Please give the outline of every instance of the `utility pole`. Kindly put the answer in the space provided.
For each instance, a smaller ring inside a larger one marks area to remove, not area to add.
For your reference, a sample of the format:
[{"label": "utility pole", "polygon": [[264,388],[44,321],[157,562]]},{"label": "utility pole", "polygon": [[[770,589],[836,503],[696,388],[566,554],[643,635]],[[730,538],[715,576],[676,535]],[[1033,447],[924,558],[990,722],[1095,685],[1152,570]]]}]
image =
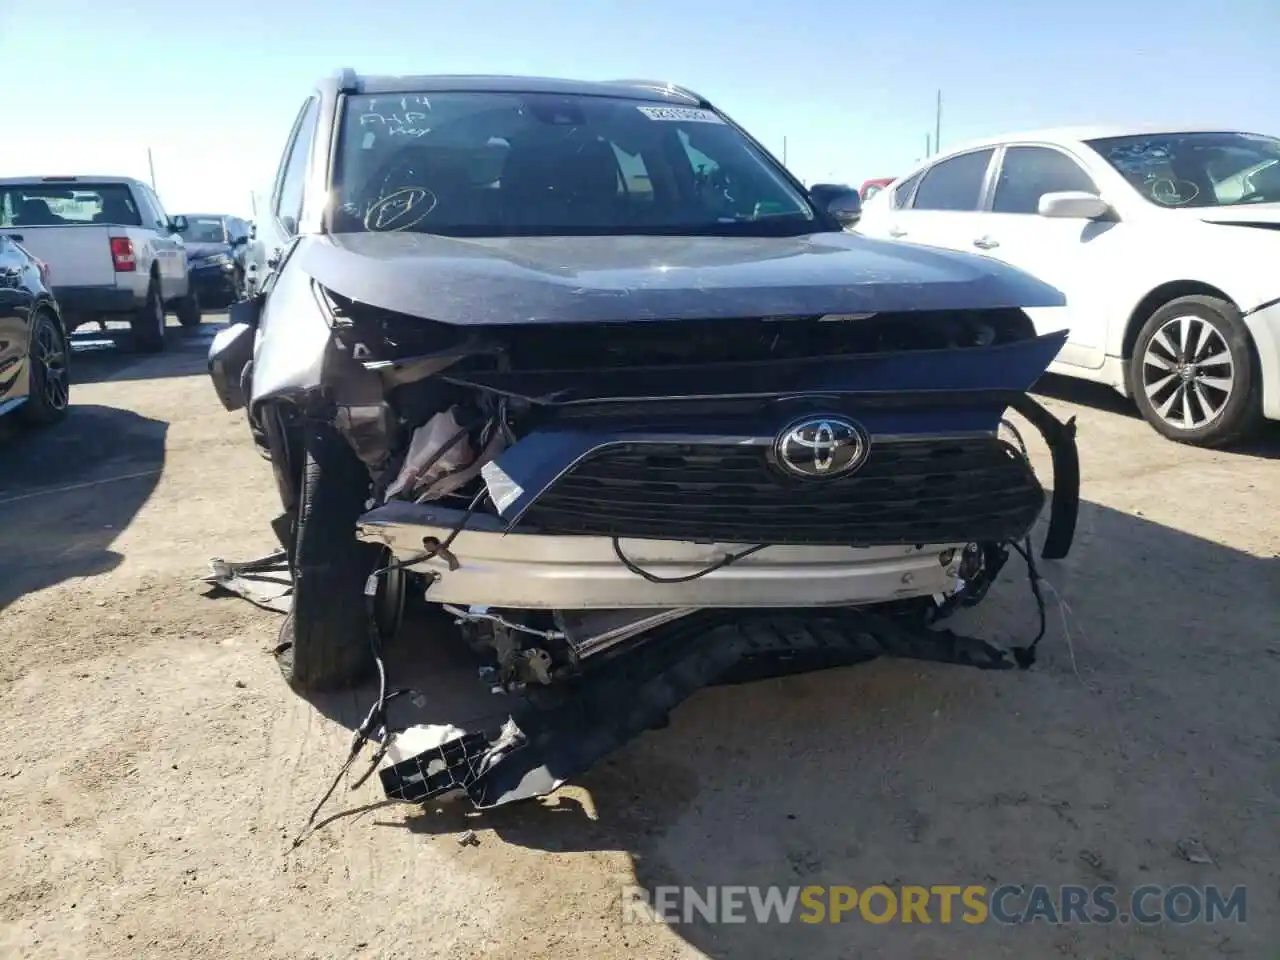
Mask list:
[{"label": "utility pole", "polygon": [[782,161],[785,168],[787,161],[787,138],[788,137],[784,136],[782,146]]},{"label": "utility pole", "polygon": [[151,185],[154,191],[158,192],[156,185],[156,181],[154,165],[151,148],[147,147],[147,154],[150,171],[150,175]]},{"label": "utility pole", "polygon": [[924,154],[925,159],[927,159],[932,155],[931,148],[931,138],[930,134],[926,133],[925,153]]},{"label": "utility pole", "polygon": [[940,133],[942,106],[942,92],[940,88],[937,92],[935,118],[935,128],[933,146],[935,151],[940,150]]}]

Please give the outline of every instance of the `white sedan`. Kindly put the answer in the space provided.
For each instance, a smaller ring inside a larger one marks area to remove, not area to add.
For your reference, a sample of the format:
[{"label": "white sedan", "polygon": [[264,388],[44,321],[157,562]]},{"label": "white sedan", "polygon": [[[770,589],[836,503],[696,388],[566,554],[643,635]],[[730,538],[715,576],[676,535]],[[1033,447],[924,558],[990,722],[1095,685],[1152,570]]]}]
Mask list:
[{"label": "white sedan", "polygon": [[1006,135],[941,153],[867,201],[856,231],[864,235],[978,253],[1010,263],[1061,289],[1067,305],[1029,311],[1040,332],[1069,329],[1068,340],[1049,371],[1104,383],[1133,398],[1145,419],[1167,438],[1203,446],[1220,446],[1242,438],[1264,419],[1280,419],[1280,139],[1245,132],[1098,127]]}]

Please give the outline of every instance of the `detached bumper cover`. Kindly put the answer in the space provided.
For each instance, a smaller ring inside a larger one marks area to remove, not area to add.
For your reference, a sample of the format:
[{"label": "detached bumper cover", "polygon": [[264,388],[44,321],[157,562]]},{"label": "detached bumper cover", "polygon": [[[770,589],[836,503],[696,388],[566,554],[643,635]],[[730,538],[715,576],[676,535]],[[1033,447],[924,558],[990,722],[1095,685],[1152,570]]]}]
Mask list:
[{"label": "detached bumper cover", "polygon": [[985,669],[1013,669],[1016,664],[1005,650],[944,630],[927,630],[907,619],[849,610],[826,613],[806,611],[738,616],[732,623],[716,622],[713,614],[692,616],[647,634],[638,645],[600,666],[560,705],[547,711],[528,706],[491,733],[470,733],[378,771],[387,798],[416,804],[452,790],[463,789],[479,810],[548,794],[645,730],[663,725],[671,710],[702,687],[818,668],[828,668],[888,656],[960,664]]}]

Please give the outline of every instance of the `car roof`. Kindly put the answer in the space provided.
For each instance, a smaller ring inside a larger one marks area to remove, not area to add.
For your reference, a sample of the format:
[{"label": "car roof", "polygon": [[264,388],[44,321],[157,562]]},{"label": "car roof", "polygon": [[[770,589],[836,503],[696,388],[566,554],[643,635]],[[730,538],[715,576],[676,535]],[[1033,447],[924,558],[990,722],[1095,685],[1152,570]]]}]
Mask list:
[{"label": "car roof", "polygon": [[1186,126],[1147,123],[1149,124],[1063,126],[1002,133],[969,141],[947,150],[947,155],[978,148],[1016,141],[1032,141],[1068,145],[1096,139],[1131,136],[1150,136],[1203,133],[1245,132],[1219,126]]},{"label": "car roof", "polygon": [[116,183],[127,184],[138,184],[142,182],[132,177],[116,175],[71,175],[41,175],[10,177],[0,178],[0,185],[30,185],[40,183],[46,183],[52,186],[63,184],[71,185],[77,183],[83,183],[92,185]]},{"label": "car roof", "polygon": [[447,75],[362,75],[349,71],[341,71],[337,82],[345,92],[373,94],[451,92],[506,92],[619,97],[662,103],[705,105],[705,99],[690,90],[665,81],[623,79],[619,80],[589,81],[536,76],[469,74]]}]

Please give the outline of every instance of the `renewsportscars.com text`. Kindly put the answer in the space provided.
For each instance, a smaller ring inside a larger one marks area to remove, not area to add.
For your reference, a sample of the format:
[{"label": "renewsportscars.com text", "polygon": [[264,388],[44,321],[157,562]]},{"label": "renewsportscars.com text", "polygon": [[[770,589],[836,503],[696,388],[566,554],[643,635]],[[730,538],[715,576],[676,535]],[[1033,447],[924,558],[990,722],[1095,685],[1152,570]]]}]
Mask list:
[{"label": "renewsportscars.com text", "polygon": [[1241,885],[1234,888],[1143,885],[1123,894],[1116,886],[983,885],[825,886],[782,887],[749,886],[624,888],[622,900],[623,922],[710,923],[813,924],[855,922],[878,924],[1023,924],[1041,921],[1051,924],[1127,924],[1247,922],[1247,889]]}]

